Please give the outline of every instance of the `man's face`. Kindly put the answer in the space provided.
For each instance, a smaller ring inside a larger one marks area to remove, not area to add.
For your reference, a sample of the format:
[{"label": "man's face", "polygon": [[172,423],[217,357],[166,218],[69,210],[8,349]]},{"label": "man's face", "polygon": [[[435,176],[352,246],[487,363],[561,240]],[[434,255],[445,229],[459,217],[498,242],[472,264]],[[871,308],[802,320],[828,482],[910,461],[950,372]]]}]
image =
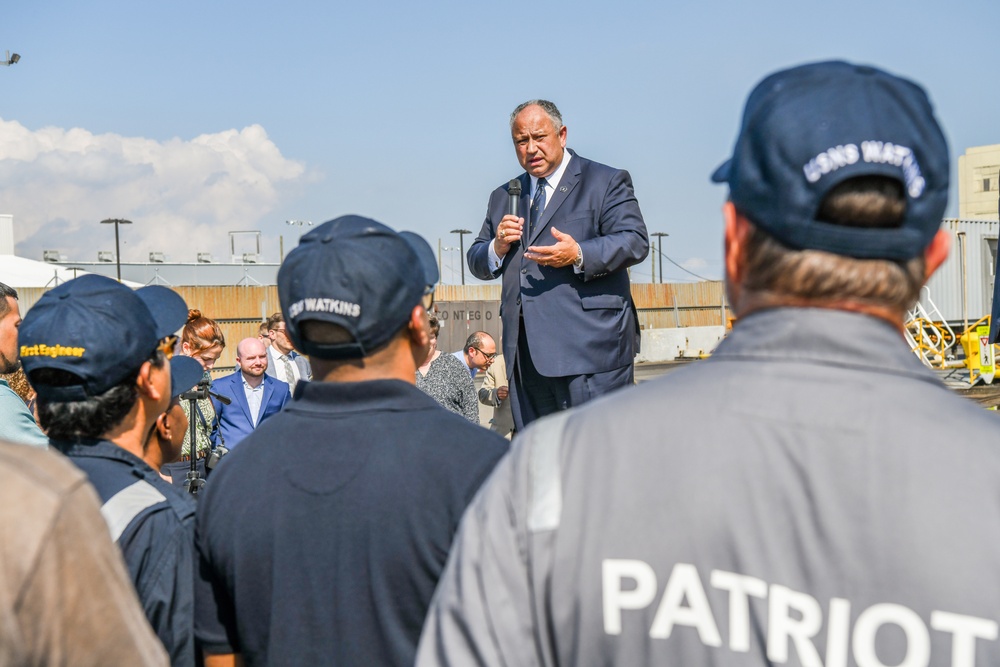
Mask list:
[{"label": "man's face", "polygon": [[292,350],[292,343],[288,336],[285,322],[280,322],[276,324],[274,329],[269,330],[269,335],[271,342],[280,353],[287,354]]},{"label": "man's face", "polygon": [[496,345],[493,339],[489,336],[485,336],[478,348],[470,348],[471,352],[470,357],[471,365],[480,370],[485,370],[491,365],[496,354]]},{"label": "man's face", "polygon": [[241,343],[237,350],[237,362],[241,370],[246,377],[253,377],[258,378],[264,375],[268,364],[268,358],[266,350],[261,342],[256,339],[247,339]]},{"label": "man's face", "polygon": [[537,177],[546,177],[552,174],[561,163],[566,142],[567,129],[564,125],[557,131],[551,119],[542,108],[536,105],[531,105],[522,110],[516,117],[512,129],[512,136],[519,164],[531,175]]},{"label": "man's face", "polygon": [[21,319],[17,300],[10,297],[5,297],[8,312],[0,320],[0,374],[14,373],[20,366],[18,347],[18,329],[21,323]]}]

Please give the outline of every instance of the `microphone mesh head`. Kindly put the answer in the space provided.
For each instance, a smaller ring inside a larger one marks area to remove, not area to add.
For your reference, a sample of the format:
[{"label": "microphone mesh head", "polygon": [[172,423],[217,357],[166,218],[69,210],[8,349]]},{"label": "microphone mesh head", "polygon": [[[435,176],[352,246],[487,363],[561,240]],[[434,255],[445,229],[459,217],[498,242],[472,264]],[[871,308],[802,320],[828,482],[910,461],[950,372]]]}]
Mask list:
[{"label": "microphone mesh head", "polygon": [[521,192],[521,184],[519,179],[512,179],[508,184],[508,191],[509,195],[513,195],[520,196]]}]

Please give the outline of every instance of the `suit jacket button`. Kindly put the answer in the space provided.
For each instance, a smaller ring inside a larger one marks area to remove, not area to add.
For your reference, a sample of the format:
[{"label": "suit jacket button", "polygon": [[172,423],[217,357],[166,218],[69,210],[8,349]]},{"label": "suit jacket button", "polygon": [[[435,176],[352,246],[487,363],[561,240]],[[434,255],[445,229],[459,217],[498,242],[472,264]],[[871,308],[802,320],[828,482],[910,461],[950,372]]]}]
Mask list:
[{"label": "suit jacket button", "polygon": [[520,297],[517,297],[516,301],[516,305],[520,306],[519,305],[521,304],[521,300]]},{"label": "suit jacket button", "polygon": [[522,274],[526,274],[527,273],[527,269],[526,268],[522,268],[521,272]]}]

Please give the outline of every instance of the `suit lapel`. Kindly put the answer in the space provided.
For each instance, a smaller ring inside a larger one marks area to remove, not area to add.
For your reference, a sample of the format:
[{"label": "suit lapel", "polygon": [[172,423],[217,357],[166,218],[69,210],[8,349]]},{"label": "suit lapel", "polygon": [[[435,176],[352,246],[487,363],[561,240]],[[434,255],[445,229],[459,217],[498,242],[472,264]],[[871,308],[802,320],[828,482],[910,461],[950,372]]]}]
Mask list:
[{"label": "suit lapel", "polygon": [[547,204],[529,240],[528,245],[534,245],[541,232],[548,226],[560,207],[573,191],[580,181],[580,175],[581,159],[571,152],[573,157],[567,166],[559,183]]},{"label": "suit lapel", "polygon": [[243,411],[245,416],[250,424],[253,425],[253,421],[243,385],[242,374],[238,370],[233,380],[235,400],[236,399]]},{"label": "suit lapel", "polygon": [[273,392],[273,388],[274,382],[265,376],[263,384],[264,388],[262,394],[261,405],[258,417],[258,422],[264,416],[269,401]]}]

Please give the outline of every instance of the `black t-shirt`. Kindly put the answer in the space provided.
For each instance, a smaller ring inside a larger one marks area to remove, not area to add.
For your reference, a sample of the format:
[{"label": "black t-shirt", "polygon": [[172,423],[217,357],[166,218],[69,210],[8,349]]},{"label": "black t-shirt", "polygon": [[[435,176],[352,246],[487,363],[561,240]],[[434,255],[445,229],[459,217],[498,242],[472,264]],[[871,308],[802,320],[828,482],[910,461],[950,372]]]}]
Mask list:
[{"label": "black t-shirt", "polygon": [[196,632],[205,649],[214,653],[241,652],[248,664],[411,665],[428,606],[464,509],[507,448],[506,440],[449,412],[411,385],[394,379],[358,383],[312,383],[303,385],[284,411],[264,423],[219,464],[199,503],[196,540],[202,564]]}]

